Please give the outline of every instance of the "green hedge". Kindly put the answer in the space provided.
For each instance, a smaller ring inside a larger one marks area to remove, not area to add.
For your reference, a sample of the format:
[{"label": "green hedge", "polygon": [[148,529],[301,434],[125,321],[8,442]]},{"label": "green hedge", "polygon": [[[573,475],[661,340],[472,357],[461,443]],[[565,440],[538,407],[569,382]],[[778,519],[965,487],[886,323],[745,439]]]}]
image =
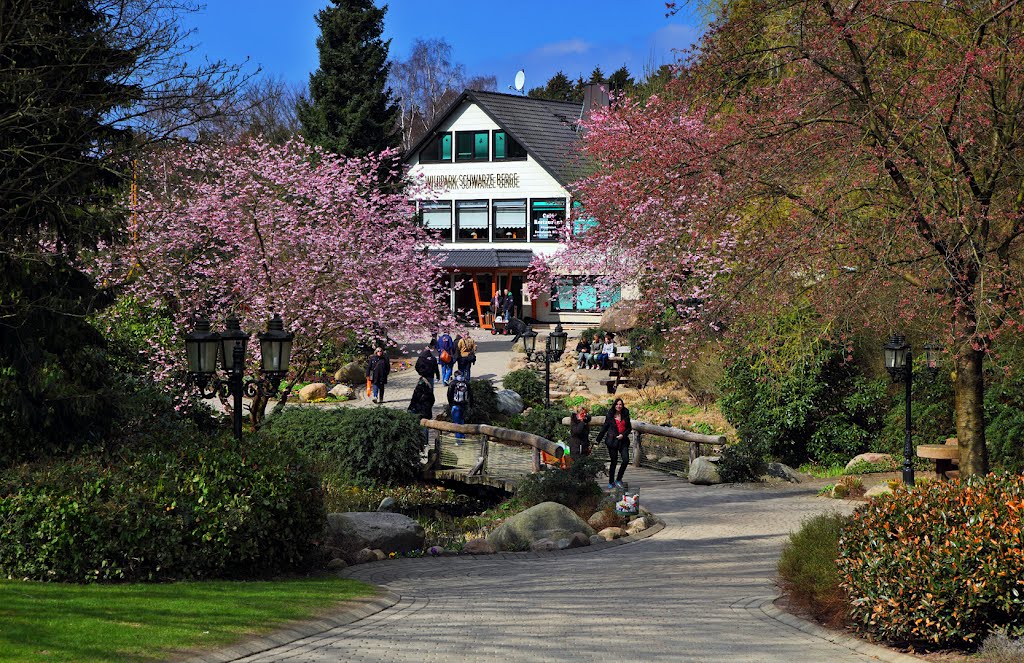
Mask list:
[{"label": "green hedge", "polygon": [[545,384],[532,369],[517,369],[506,374],[502,381],[505,388],[514,391],[521,396],[526,406],[536,405],[543,403],[545,395]]},{"label": "green hedge", "polygon": [[402,484],[415,479],[419,471],[420,456],[424,441],[418,415],[406,411],[386,408],[348,408],[326,409],[310,407],[291,407],[271,417],[259,433],[259,437],[281,443],[305,451],[323,474],[362,484]]},{"label": "green hedge", "polygon": [[891,643],[929,646],[933,648],[974,647],[993,629],[1005,628],[1012,637],[1024,634],[1024,565],[1022,521],[1024,514],[1024,476],[991,475],[950,482],[934,482],[872,501],[859,509],[843,529],[839,544],[838,566],[842,584],[852,604],[852,615],[857,629]]},{"label": "green hedge", "polygon": [[13,578],[76,582],[260,576],[294,568],[308,556],[325,518],[319,480],[299,453],[289,446],[249,437],[240,444],[227,435],[215,439],[195,433],[166,446],[123,448],[113,456],[94,453],[37,466],[24,466],[0,476],[0,574]]},{"label": "green hedge", "polygon": [[571,416],[570,410],[563,406],[555,404],[549,408],[542,406],[537,406],[521,414],[511,417],[507,425],[511,428],[527,432],[554,441],[566,441],[569,436],[569,427],[561,422],[563,418]]}]

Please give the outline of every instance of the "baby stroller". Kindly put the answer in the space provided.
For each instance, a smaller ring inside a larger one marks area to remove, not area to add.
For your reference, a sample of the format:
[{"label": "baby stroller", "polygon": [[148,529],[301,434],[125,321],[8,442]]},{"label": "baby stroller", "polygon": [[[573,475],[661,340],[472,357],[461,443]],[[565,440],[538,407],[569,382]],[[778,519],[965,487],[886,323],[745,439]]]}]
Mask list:
[{"label": "baby stroller", "polygon": [[499,334],[506,335],[510,332],[507,327],[507,320],[501,315],[492,316],[491,327],[491,334],[495,335]]}]

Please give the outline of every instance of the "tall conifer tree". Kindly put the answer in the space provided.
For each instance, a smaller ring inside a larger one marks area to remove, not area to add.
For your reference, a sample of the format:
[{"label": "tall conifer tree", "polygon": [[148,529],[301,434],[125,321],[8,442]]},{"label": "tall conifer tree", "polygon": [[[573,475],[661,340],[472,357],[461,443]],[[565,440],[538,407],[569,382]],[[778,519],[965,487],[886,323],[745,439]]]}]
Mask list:
[{"label": "tall conifer tree", "polygon": [[382,40],[383,19],[388,7],[377,8],[372,0],[331,0],[333,5],[320,10],[315,18],[322,32],[317,41],[321,65],[310,77],[310,100],[299,101],[298,114],[307,140],[333,152],[351,156],[359,156],[399,146],[400,136],[397,130],[399,111],[387,83],[390,66],[388,59],[390,40]]}]

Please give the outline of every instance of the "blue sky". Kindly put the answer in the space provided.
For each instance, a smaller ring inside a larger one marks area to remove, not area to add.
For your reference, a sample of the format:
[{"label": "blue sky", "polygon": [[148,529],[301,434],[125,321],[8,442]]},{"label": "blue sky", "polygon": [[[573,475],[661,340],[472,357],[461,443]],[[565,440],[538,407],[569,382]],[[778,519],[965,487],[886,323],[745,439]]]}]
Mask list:
[{"label": "blue sky", "polygon": [[[675,58],[671,50],[690,46],[701,34],[701,20],[685,12],[666,18],[663,0],[520,0],[498,3],[485,0],[391,0],[385,20],[385,37],[392,39],[391,57],[406,58],[415,38],[445,38],[453,47],[454,60],[465,65],[469,75],[497,75],[499,91],[508,90],[518,69],[525,69],[527,88],[543,85],[559,68],[572,78],[588,75],[598,65],[608,74],[625,63],[635,77]],[[195,28],[196,55],[239,62],[248,57],[269,75],[303,83],[317,64],[315,12],[329,3],[324,0],[208,0],[205,10],[186,19],[187,27]]]}]

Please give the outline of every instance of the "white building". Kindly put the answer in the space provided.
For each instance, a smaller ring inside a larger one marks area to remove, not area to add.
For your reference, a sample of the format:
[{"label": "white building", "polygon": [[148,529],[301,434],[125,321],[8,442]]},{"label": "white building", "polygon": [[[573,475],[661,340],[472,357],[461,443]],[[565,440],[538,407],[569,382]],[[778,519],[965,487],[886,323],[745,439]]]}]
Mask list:
[{"label": "white building", "polygon": [[511,289],[518,304],[516,316],[546,322],[599,323],[601,312],[618,297],[602,298],[597,287],[589,287],[587,276],[567,276],[556,292],[529,293],[525,286],[525,271],[536,254],[553,254],[573,200],[566,187],[583,174],[575,154],[579,121],[592,95],[598,103],[607,103],[607,93],[592,85],[585,103],[559,102],[498,93],[466,90],[404,157],[410,176],[423,178],[433,189],[432,198],[416,201],[425,226],[438,233],[438,243],[431,249],[442,253],[450,288],[452,309],[471,311],[471,319],[490,329],[486,315],[494,290]]}]

